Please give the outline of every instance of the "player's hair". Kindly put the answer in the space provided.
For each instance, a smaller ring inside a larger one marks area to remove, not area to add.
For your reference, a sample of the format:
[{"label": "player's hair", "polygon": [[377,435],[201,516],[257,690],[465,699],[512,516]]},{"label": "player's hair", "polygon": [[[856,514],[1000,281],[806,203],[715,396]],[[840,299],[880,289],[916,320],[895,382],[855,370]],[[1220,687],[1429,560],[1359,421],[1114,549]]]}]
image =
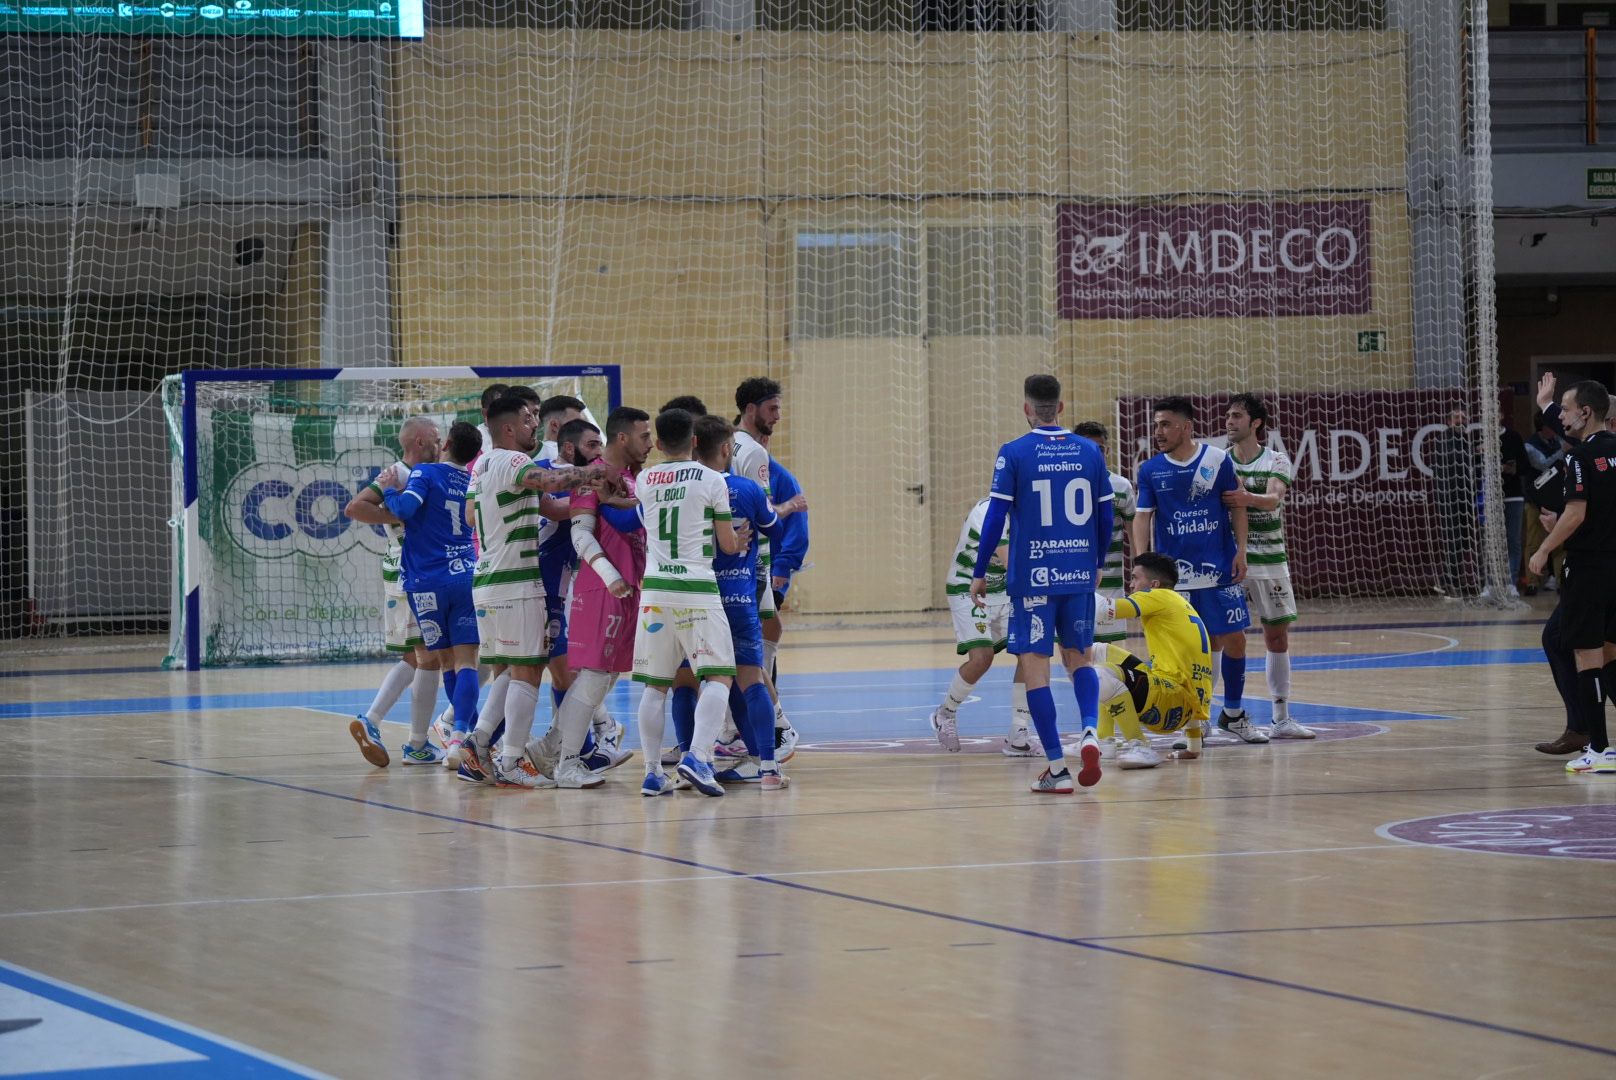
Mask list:
[{"label": "player's hair", "polygon": [[1153,412],[1167,412],[1175,414],[1187,420],[1193,421],[1196,417],[1195,407],[1188,398],[1176,395],[1161,399],[1154,403]]},{"label": "player's hair", "polygon": [[671,453],[680,453],[690,448],[695,418],[687,411],[680,409],[672,409],[661,412],[655,419],[656,436],[664,451]]},{"label": "player's hair", "polygon": [[481,434],[476,426],[465,421],[456,421],[450,428],[448,439],[448,451],[450,459],[456,464],[466,465],[475,459],[482,450],[483,442]]},{"label": "player's hair", "polygon": [[693,428],[695,443],[695,456],[704,460],[714,457],[723,445],[733,439],[735,428],[721,417],[710,415],[702,415],[694,419]]},{"label": "player's hair", "polygon": [[768,399],[781,396],[782,390],[780,383],[767,377],[754,377],[744,380],[737,388],[734,395],[736,407],[743,414],[747,406],[760,404]]},{"label": "player's hair", "polygon": [[1178,583],[1178,572],[1175,560],[1158,552],[1145,552],[1133,557],[1133,565],[1145,571],[1146,574],[1164,586],[1171,588]]},{"label": "player's hair", "polygon": [[1024,399],[1033,406],[1034,417],[1042,421],[1051,422],[1058,416],[1061,393],[1061,385],[1058,379],[1051,375],[1041,374],[1028,376],[1024,381]]},{"label": "player's hair", "polygon": [[539,417],[541,424],[546,424],[553,417],[570,410],[582,412],[587,408],[583,401],[575,397],[564,395],[556,395],[542,401],[539,407]]},{"label": "player's hair", "polygon": [[558,446],[564,443],[570,442],[576,444],[582,439],[586,431],[591,431],[599,433],[600,429],[595,425],[579,416],[569,421],[558,429],[556,440]]},{"label": "player's hair", "polygon": [[1596,380],[1583,380],[1568,388],[1568,392],[1574,395],[1573,399],[1577,407],[1591,408],[1596,418],[1605,419],[1610,413],[1610,396],[1606,388]]},{"label": "player's hair", "polygon": [[1247,414],[1254,424],[1261,423],[1259,438],[1266,438],[1270,425],[1270,414],[1262,398],[1252,393],[1244,392],[1234,395],[1230,400],[1230,406],[1240,406]]},{"label": "player's hair", "polygon": [[673,398],[663,405],[658,412],[663,412],[673,409],[681,409],[692,414],[692,416],[701,417],[708,415],[708,411],[703,401],[695,395],[681,395]]},{"label": "player's hair", "polygon": [[1080,423],[1073,429],[1075,434],[1096,441],[1102,442],[1108,440],[1108,431],[1102,423],[1095,421],[1085,421]]},{"label": "player's hair", "polygon": [[536,407],[540,405],[541,399],[539,394],[533,387],[522,384],[512,385],[508,392],[516,396],[525,402]]},{"label": "player's hair", "polygon": [[494,400],[486,409],[486,421],[491,431],[497,422],[519,414],[527,407],[528,403],[514,393],[508,393]]},{"label": "player's hair", "polygon": [[511,391],[512,387],[508,384],[496,383],[485,388],[481,395],[481,408],[485,413],[498,399]]},{"label": "player's hair", "polygon": [[611,411],[607,418],[605,433],[606,440],[611,443],[619,434],[630,434],[637,423],[651,420],[649,414],[639,409],[626,406],[621,406]]},{"label": "player's hair", "polygon": [[401,424],[399,431],[399,440],[402,445],[405,438],[413,434],[414,429],[424,426],[436,427],[436,421],[425,415],[417,414],[409,417]]}]

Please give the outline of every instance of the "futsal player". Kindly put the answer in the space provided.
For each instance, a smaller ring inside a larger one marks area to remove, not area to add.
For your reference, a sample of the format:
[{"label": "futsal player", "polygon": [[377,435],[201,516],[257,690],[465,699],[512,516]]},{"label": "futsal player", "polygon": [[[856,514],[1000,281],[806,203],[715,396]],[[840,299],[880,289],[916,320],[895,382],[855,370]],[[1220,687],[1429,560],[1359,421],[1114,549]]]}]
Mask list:
[{"label": "futsal player", "polygon": [[537,416],[540,432],[540,444],[534,456],[538,461],[555,461],[559,454],[559,434],[562,427],[574,420],[583,417],[586,407],[582,400],[568,395],[555,395],[538,403]]},{"label": "futsal player", "polygon": [[1065,762],[1049,680],[1049,663],[1057,640],[1072,681],[1082,726],[1078,784],[1092,787],[1101,777],[1097,726],[1100,682],[1090,660],[1096,608],[1095,592],[1113,527],[1113,497],[1103,456],[1095,444],[1058,426],[1064,408],[1059,380],[1045,374],[1025,379],[1023,412],[1032,430],[999,449],[969,595],[980,606],[987,602],[987,576],[1007,520],[1011,522],[1007,588],[1012,604],[1007,650],[1017,657],[1017,677],[1026,685],[1029,710],[1049,764],[1031,788],[1036,793],[1072,794],[1072,778]]}]

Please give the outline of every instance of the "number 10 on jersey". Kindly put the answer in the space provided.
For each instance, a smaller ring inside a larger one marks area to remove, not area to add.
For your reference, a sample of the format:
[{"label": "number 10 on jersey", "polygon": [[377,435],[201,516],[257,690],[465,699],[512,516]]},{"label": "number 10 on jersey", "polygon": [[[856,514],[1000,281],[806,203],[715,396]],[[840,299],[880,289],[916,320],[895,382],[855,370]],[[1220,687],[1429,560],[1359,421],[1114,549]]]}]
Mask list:
[{"label": "number 10 on jersey", "polygon": [[[1065,483],[1061,496],[1062,507],[1066,521],[1075,526],[1087,524],[1091,520],[1093,512],[1093,497],[1091,481],[1084,477],[1073,477]],[[1031,488],[1038,497],[1041,526],[1048,528],[1054,524],[1053,489],[1054,481],[1046,478],[1031,482]]]}]

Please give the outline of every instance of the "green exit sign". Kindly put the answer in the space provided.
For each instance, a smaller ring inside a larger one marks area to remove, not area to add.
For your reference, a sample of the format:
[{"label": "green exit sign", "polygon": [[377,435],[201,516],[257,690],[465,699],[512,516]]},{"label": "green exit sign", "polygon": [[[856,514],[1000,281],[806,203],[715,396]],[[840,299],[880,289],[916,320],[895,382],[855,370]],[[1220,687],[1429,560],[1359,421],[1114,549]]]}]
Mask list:
[{"label": "green exit sign", "polygon": [[1380,330],[1371,330],[1357,332],[1357,352],[1362,353],[1378,353],[1386,351],[1386,331]]},{"label": "green exit sign", "polygon": [[1587,173],[1587,200],[1616,200],[1616,168],[1588,168]]}]

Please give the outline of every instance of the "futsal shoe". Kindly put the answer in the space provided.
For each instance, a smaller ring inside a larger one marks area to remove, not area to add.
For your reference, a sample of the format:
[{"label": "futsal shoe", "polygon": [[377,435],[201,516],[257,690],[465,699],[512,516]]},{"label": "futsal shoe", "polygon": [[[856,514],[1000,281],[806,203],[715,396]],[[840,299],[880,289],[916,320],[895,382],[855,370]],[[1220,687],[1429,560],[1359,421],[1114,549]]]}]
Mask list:
[{"label": "futsal shoe", "polygon": [[405,765],[436,765],[441,763],[445,755],[444,751],[428,741],[424,741],[421,747],[417,748],[411,746],[408,742],[403,745],[400,752],[401,762]]},{"label": "futsal shoe", "polygon": [[940,707],[930,716],[930,723],[938,742],[945,751],[955,753],[960,752],[960,743],[957,728],[957,715],[946,713]]},{"label": "futsal shoe", "polygon": [[1160,765],[1163,759],[1147,742],[1129,740],[1116,753],[1116,764],[1123,770],[1149,769]]},{"label": "futsal shoe", "polygon": [[452,718],[452,710],[448,710],[432,721],[429,729],[429,734],[436,737],[438,746],[446,749],[454,733]]},{"label": "futsal shoe", "polygon": [[748,758],[722,770],[715,770],[714,776],[716,781],[721,784],[758,783],[762,781],[762,775],[760,763],[756,758]]},{"label": "futsal shoe", "polygon": [[595,749],[589,754],[582,757],[583,765],[592,772],[603,773],[617,767],[631,759],[634,755],[633,751],[621,749],[613,742],[597,741]]},{"label": "futsal shoe", "polygon": [[702,761],[692,753],[685,753],[677,766],[678,775],[703,794],[713,797],[723,796],[724,790],[715,778],[711,763]]},{"label": "futsal shoe", "polygon": [[[783,727],[777,726],[775,730],[776,746],[775,760],[782,765],[788,762],[794,757],[800,736],[797,730],[788,724]],[[777,713],[777,719],[784,715]]]},{"label": "futsal shoe", "polygon": [[554,773],[554,785],[566,789],[581,789],[597,787],[604,783],[604,777],[590,770],[579,757],[573,756],[561,760]]},{"label": "futsal shoe", "polygon": [[559,764],[560,758],[560,732],[553,726],[542,738],[529,742],[525,748],[525,755],[539,772],[547,776],[553,776]]},{"label": "futsal shoe", "polygon": [[1244,742],[1252,744],[1264,744],[1270,741],[1269,734],[1254,724],[1243,709],[1237,714],[1222,709],[1217,722],[1218,727],[1238,737]]},{"label": "futsal shoe", "polygon": [[1016,728],[1006,740],[1002,750],[1004,756],[1012,758],[1028,758],[1037,756],[1041,751],[1031,743],[1030,731],[1026,728]]},{"label": "futsal shoe", "polygon": [[1072,778],[1068,769],[1064,766],[1057,772],[1052,772],[1052,766],[1046,768],[1032,785],[1030,790],[1034,793],[1046,794],[1069,795],[1074,791]]},{"label": "futsal shoe", "polygon": [[737,734],[731,740],[715,742],[713,752],[715,759],[743,759],[750,755],[743,740]]},{"label": "futsal shoe", "polygon": [[1273,722],[1268,731],[1269,738],[1277,740],[1310,740],[1316,738],[1316,732],[1304,726],[1295,720],[1287,717]]},{"label": "futsal shoe", "polygon": [[777,770],[762,770],[760,780],[762,790],[769,791],[782,790],[790,785],[790,779]]},{"label": "futsal shoe", "polygon": [[609,716],[605,723],[598,723],[594,725],[594,733],[598,742],[609,742],[615,744],[620,744],[625,734],[624,724]]},{"label": "futsal shoe", "polygon": [[654,797],[669,794],[676,789],[673,780],[662,772],[652,772],[645,775],[640,791],[641,795],[645,797]]},{"label": "futsal shoe", "polygon": [[661,751],[659,762],[663,767],[670,767],[677,766],[684,752],[679,746],[666,748]]},{"label": "futsal shoe", "polygon": [[496,781],[498,787],[509,787],[533,790],[557,787],[559,782],[542,774],[525,755],[509,761],[507,765],[496,772]]},{"label": "futsal shoe", "polygon": [[464,743],[467,733],[456,731],[451,736],[444,748],[446,752],[444,760],[445,767],[456,771],[464,759]]},{"label": "futsal shoe", "polygon": [[1077,775],[1077,781],[1080,786],[1091,787],[1098,783],[1101,777],[1101,759],[1099,742],[1096,733],[1093,729],[1085,729],[1079,745],[1079,755],[1081,767]]},{"label": "futsal shoe", "polygon": [[464,778],[468,777],[479,783],[494,785],[498,783],[498,772],[493,754],[486,741],[486,737],[472,731],[462,742],[462,759],[457,773]]},{"label": "futsal shoe", "polygon": [[1616,775],[1616,748],[1609,748],[1603,751],[1594,751],[1589,747],[1585,747],[1583,754],[1568,762],[1565,767],[1567,773],[1582,774]]},{"label": "futsal shoe", "polygon": [[362,715],[357,717],[349,724],[349,732],[358,745],[360,752],[367,762],[378,768],[386,768],[390,762],[390,756],[381,741],[381,736],[378,728],[369,718]]},{"label": "futsal shoe", "polygon": [[1101,762],[1108,762],[1116,760],[1122,750],[1126,748],[1128,742],[1122,735],[1118,734],[1106,739],[1100,740]]}]

